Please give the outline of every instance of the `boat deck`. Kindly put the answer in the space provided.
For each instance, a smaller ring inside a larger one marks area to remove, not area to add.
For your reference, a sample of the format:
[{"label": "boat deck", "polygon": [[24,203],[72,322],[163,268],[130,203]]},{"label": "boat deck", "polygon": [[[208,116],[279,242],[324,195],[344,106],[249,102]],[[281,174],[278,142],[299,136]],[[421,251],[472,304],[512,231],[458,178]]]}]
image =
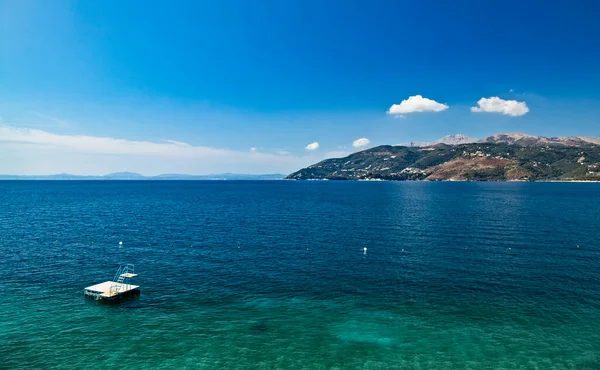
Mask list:
[{"label": "boat deck", "polygon": [[[98,296],[101,298],[107,299],[116,298],[117,296],[124,295],[128,293],[133,292],[139,289],[139,286],[135,285],[128,284],[124,284],[112,281],[107,281],[102,283],[101,283],[85,288],[85,294],[91,296]],[[116,287],[111,290],[111,289],[112,286]]]}]

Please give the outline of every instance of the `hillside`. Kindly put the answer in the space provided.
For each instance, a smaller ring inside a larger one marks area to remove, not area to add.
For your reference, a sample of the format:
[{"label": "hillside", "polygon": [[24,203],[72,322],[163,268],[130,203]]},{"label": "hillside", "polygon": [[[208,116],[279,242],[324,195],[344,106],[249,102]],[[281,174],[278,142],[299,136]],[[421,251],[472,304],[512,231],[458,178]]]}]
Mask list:
[{"label": "hillside", "polygon": [[513,180],[532,181],[567,180],[579,180],[600,181],[600,146],[585,141],[576,146],[570,140],[567,144],[542,146],[538,144],[526,146],[522,143],[483,142],[455,145],[440,144],[427,147],[380,146],[352,154],[344,158],[327,159],[291,174],[286,179],[309,180],[313,179],[350,180],[382,179],[387,180],[461,180],[484,181],[509,181]]},{"label": "hillside", "polygon": [[600,145],[600,139],[583,136],[559,137],[547,137],[531,135],[520,133],[501,133],[499,134],[491,135],[479,141],[481,143],[498,143],[513,144],[521,146],[585,146],[591,144]]}]

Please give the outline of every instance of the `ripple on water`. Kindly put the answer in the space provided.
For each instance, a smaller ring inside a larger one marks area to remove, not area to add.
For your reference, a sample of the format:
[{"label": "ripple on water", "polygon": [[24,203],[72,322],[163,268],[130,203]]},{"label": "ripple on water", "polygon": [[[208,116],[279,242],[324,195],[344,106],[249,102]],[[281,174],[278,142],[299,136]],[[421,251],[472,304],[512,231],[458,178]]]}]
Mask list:
[{"label": "ripple on water", "polygon": [[[106,368],[305,369],[488,369],[600,369],[600,245],[593,231],[600,222],[600,187],[596,184],[498,184],[303,182],[109,182],[0,182],[0,292],[0,367],[81,369],[92,365]],[[136,298],[113,306],[83,298],[82,287],[110,278],[120,262],[135,263],[143,293]]]}]

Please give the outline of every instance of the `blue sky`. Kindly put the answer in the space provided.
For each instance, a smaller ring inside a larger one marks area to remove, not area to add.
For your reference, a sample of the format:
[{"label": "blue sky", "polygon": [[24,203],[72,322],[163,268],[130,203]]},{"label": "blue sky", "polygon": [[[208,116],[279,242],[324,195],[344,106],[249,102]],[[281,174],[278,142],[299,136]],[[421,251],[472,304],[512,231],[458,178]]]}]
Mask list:
[{"label": "blue sky", "polygon": [[330,156],[339,156],[374,145],[434,140],[444,135],[458,133],[480,138],[499,132],[520,132],[548,136],[586,135],[600,137],[600,25],[596,20],[600,4],[594,1],[292,1],[102,1],[58,1],[0,0],[0,157],[0,173],[35,174],[66,172],[84,174],[100,174],[124,170],[150,174],[180,172],[199,174],[225,171],[253,173],[288,172]]}]

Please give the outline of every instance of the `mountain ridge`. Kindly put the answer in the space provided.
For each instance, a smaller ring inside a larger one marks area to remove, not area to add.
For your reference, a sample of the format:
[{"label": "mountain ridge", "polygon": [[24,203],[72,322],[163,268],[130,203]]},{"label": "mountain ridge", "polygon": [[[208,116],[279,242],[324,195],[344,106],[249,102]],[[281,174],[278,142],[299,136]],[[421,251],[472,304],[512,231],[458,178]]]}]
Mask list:
[{"label": "mountain ridge", "polygon": [[500,133],[492,135],[478,141],[481,143],[502,143],[526,146],[561,145],[568,146],[578,146],[590,144],[596,145],[600,145],[600,138],[596,138],[584,136],[570,136],[550,137],[538,136],[515,132],[516,133]]},{"label": "mountain ridge", "polygon": [[549,138],[517,133],[492,135],[473,143],[451,145],[440,143],[421,147],[417,146],[398,146],[384,145],[353,153],[346,157],[327,159],[288,175],[286,179],[307,180],[416,180],[485,181],[600,181],[600,139],[585,137],[569,137]]},{"label": "mountain ridge", "polygon": [[432,142],[412,142],[408,144],[397,144],[394,146],[408,146],[419,147],[430,146],[439,144],[454,145],[471,143],[479,141],[478,139],[461,134],[450,134],[452,135],[447,135],[439,139]]},{"label": "mountain ridge", "polygon": [[501,143],[514,144],[523,146],[542,145],[555,145],[576,146],[589,144],[600,145],[600,138],[596,138],[587,136],[569,136],[549,137],[533,135],[517,132],[510,133],[499,133],[491,135],[481,139],[474,138],[460,133],[456,134],[447,135],[437,140],[429,142],[413,142],[393,145],[396,146],[422,147],[434,146],[438,144],[455,145],[475,143]]}]

